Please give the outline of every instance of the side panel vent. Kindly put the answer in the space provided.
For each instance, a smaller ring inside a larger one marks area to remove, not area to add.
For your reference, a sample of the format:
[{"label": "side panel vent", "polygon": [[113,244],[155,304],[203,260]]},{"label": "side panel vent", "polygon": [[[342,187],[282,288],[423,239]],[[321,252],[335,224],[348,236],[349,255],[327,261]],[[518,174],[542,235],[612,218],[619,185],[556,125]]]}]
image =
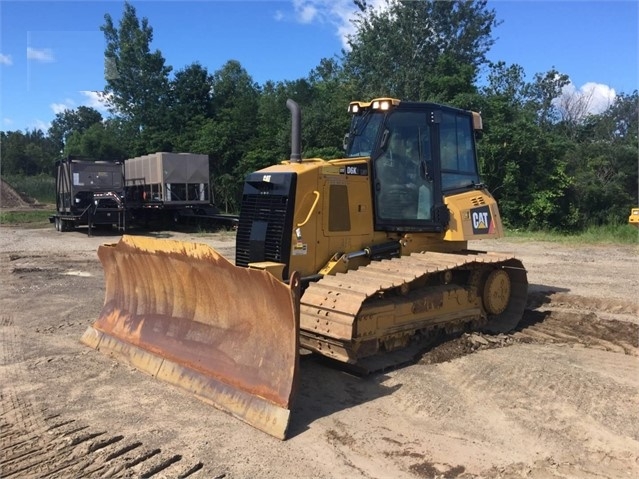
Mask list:
[{"label": "side panel vent", "polygon": [[471,199],[473,206],[481,206],[486,204],[483,196],[479,196]]}]

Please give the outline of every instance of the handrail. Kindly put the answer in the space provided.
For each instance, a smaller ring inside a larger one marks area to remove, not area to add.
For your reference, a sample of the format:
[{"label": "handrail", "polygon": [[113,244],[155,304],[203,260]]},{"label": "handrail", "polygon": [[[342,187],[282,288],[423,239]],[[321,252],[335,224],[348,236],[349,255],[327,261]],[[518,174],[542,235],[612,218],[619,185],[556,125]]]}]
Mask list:
[{"label": "handrail", "polygon": [[320,197],[320,193],[316,190],[313,191],[313,192],[315,196],[315,199],[311,208],[306,218],[302,223],[298,223],[296,227],[301,227],[305,225],[309,221],[312,214],[318,202]]}]

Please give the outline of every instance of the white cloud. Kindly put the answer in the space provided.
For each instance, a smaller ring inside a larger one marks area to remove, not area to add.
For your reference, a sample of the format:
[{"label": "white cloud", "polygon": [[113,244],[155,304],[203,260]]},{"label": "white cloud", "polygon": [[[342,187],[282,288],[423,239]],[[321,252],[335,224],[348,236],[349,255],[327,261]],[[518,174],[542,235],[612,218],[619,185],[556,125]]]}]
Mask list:
[{"label": "white cloud", "polygon": [[297,17],[299,22],[305,24],[309,24],[313,22],[318,15],[318,10],[314,6],[309,4],[305,4],[300,6],[297,11]]},{"label": "white cloud", "polygon": [[27,47],[27,59],[42,62],[53,62],[55,59],[53,53],[51,49],[36,49],[31,47]]},{"label": "white cloud", "polygon": [[[293,0],[293,6],[296,21],[303,24],[320,23],[327,23],[334,26],[336,34],[340,39],[343,47],[348,48],[348,36],[355,33],[355,29],[352,22],[359,10],[354,4],[352,0]],[[368,0],[367,3],[375,9],[380,10],[387,8],[387,4],[386,0]]]},{"label": "white cloud", "polygon": [[559,109],[564,119],[579,122],[589,115],[602,113],[613,104],[616,97],[616,91],[608,85],[592,82],[588,82],[578,88],[571,82],[563,88],[561,96],[555,100],[555,104]]},{"label": "white cloud", "polygon": [[589,113],[596,114],[601,113],[611,106],[616,97],[616,91],[607,85],[592,82],[588,82],[581,87],[580,90],[581,94],[591,98],[590,104]]},{"label": "white cloud", "polygon": [[2,121],[3,123],[3,125],[11,127],[10,126],[15,122],[10,118],[4,117]]},{"label": "white cloud", "polygon": [[66,110],[71,110],[75,108],[75,103],[72,99],[66,98],[63,103],[54,103],[50,104],[50,107],[54,113],[55,114],[62,113]]},{"label": "white cloud", "polygon": [[93,108],[103,113],[108,112],[108,97],[103,92],[97,91],[80,91],[80,93],[84,98],[79,101],[76,101],[70,98],[65,98],[62,102],[51,103],[49,106],[55,115],[62,113],[66,110],[73,110],[80,106],[85,106]]},{"label": "white cloud", "polygon": [[10,55],[5,55],[1,53],[0,54],[0,64],[9,66],[13,64],[12,59]]},{"label": "white cloud", "polygon": [[86,101],[82,104],[95,109],[101,112],[105,112],[108,111],[108,96],[103,93],[105,92],[97,91],[79,91],[84,96]]}]

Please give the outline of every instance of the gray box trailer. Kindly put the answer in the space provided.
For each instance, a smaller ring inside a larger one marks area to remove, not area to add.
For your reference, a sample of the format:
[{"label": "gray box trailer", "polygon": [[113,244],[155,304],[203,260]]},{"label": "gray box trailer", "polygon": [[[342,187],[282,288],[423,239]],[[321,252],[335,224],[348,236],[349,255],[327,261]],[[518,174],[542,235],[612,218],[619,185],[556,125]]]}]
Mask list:
[{"label": "gray box trailer", "polygon": [[147,204],[152,205],[159,203],[168,207],[179,207],[201,205],[206,205],[210,203],[209,160],[208,155],[188,153],[175,153],[159,152],[125,160],[125,185],[128,199],[141,205]]},{"label": "gray box trailer", "polygon": [[125,178],[125,192],[127,207],[133,221],[142,224],[148,224],[159,221],[165,225],[169,222],[174,224],[191,223],[214,227],[236,228],[239,221],[238,216],[222,214],[211,201],[208,154],[158,152],[125,160],[124,164]]}]

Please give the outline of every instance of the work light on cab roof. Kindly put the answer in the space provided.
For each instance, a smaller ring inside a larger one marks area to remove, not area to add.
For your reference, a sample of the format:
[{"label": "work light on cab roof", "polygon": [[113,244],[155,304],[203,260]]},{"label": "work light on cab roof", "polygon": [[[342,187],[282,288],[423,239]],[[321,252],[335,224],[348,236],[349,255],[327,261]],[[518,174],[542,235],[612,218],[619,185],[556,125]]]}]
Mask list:
[{"label": "work light on cab roof", "polygon": [[351,102],[348,108],[348,112],[352,114],[356,114],[360,113],[365,110],[369,109],[387,111],[393,106],[397,106],[400,102],[400,100],[391,98],[379,98],[381,99],[376,99],[369,102],[355,101]]}]

